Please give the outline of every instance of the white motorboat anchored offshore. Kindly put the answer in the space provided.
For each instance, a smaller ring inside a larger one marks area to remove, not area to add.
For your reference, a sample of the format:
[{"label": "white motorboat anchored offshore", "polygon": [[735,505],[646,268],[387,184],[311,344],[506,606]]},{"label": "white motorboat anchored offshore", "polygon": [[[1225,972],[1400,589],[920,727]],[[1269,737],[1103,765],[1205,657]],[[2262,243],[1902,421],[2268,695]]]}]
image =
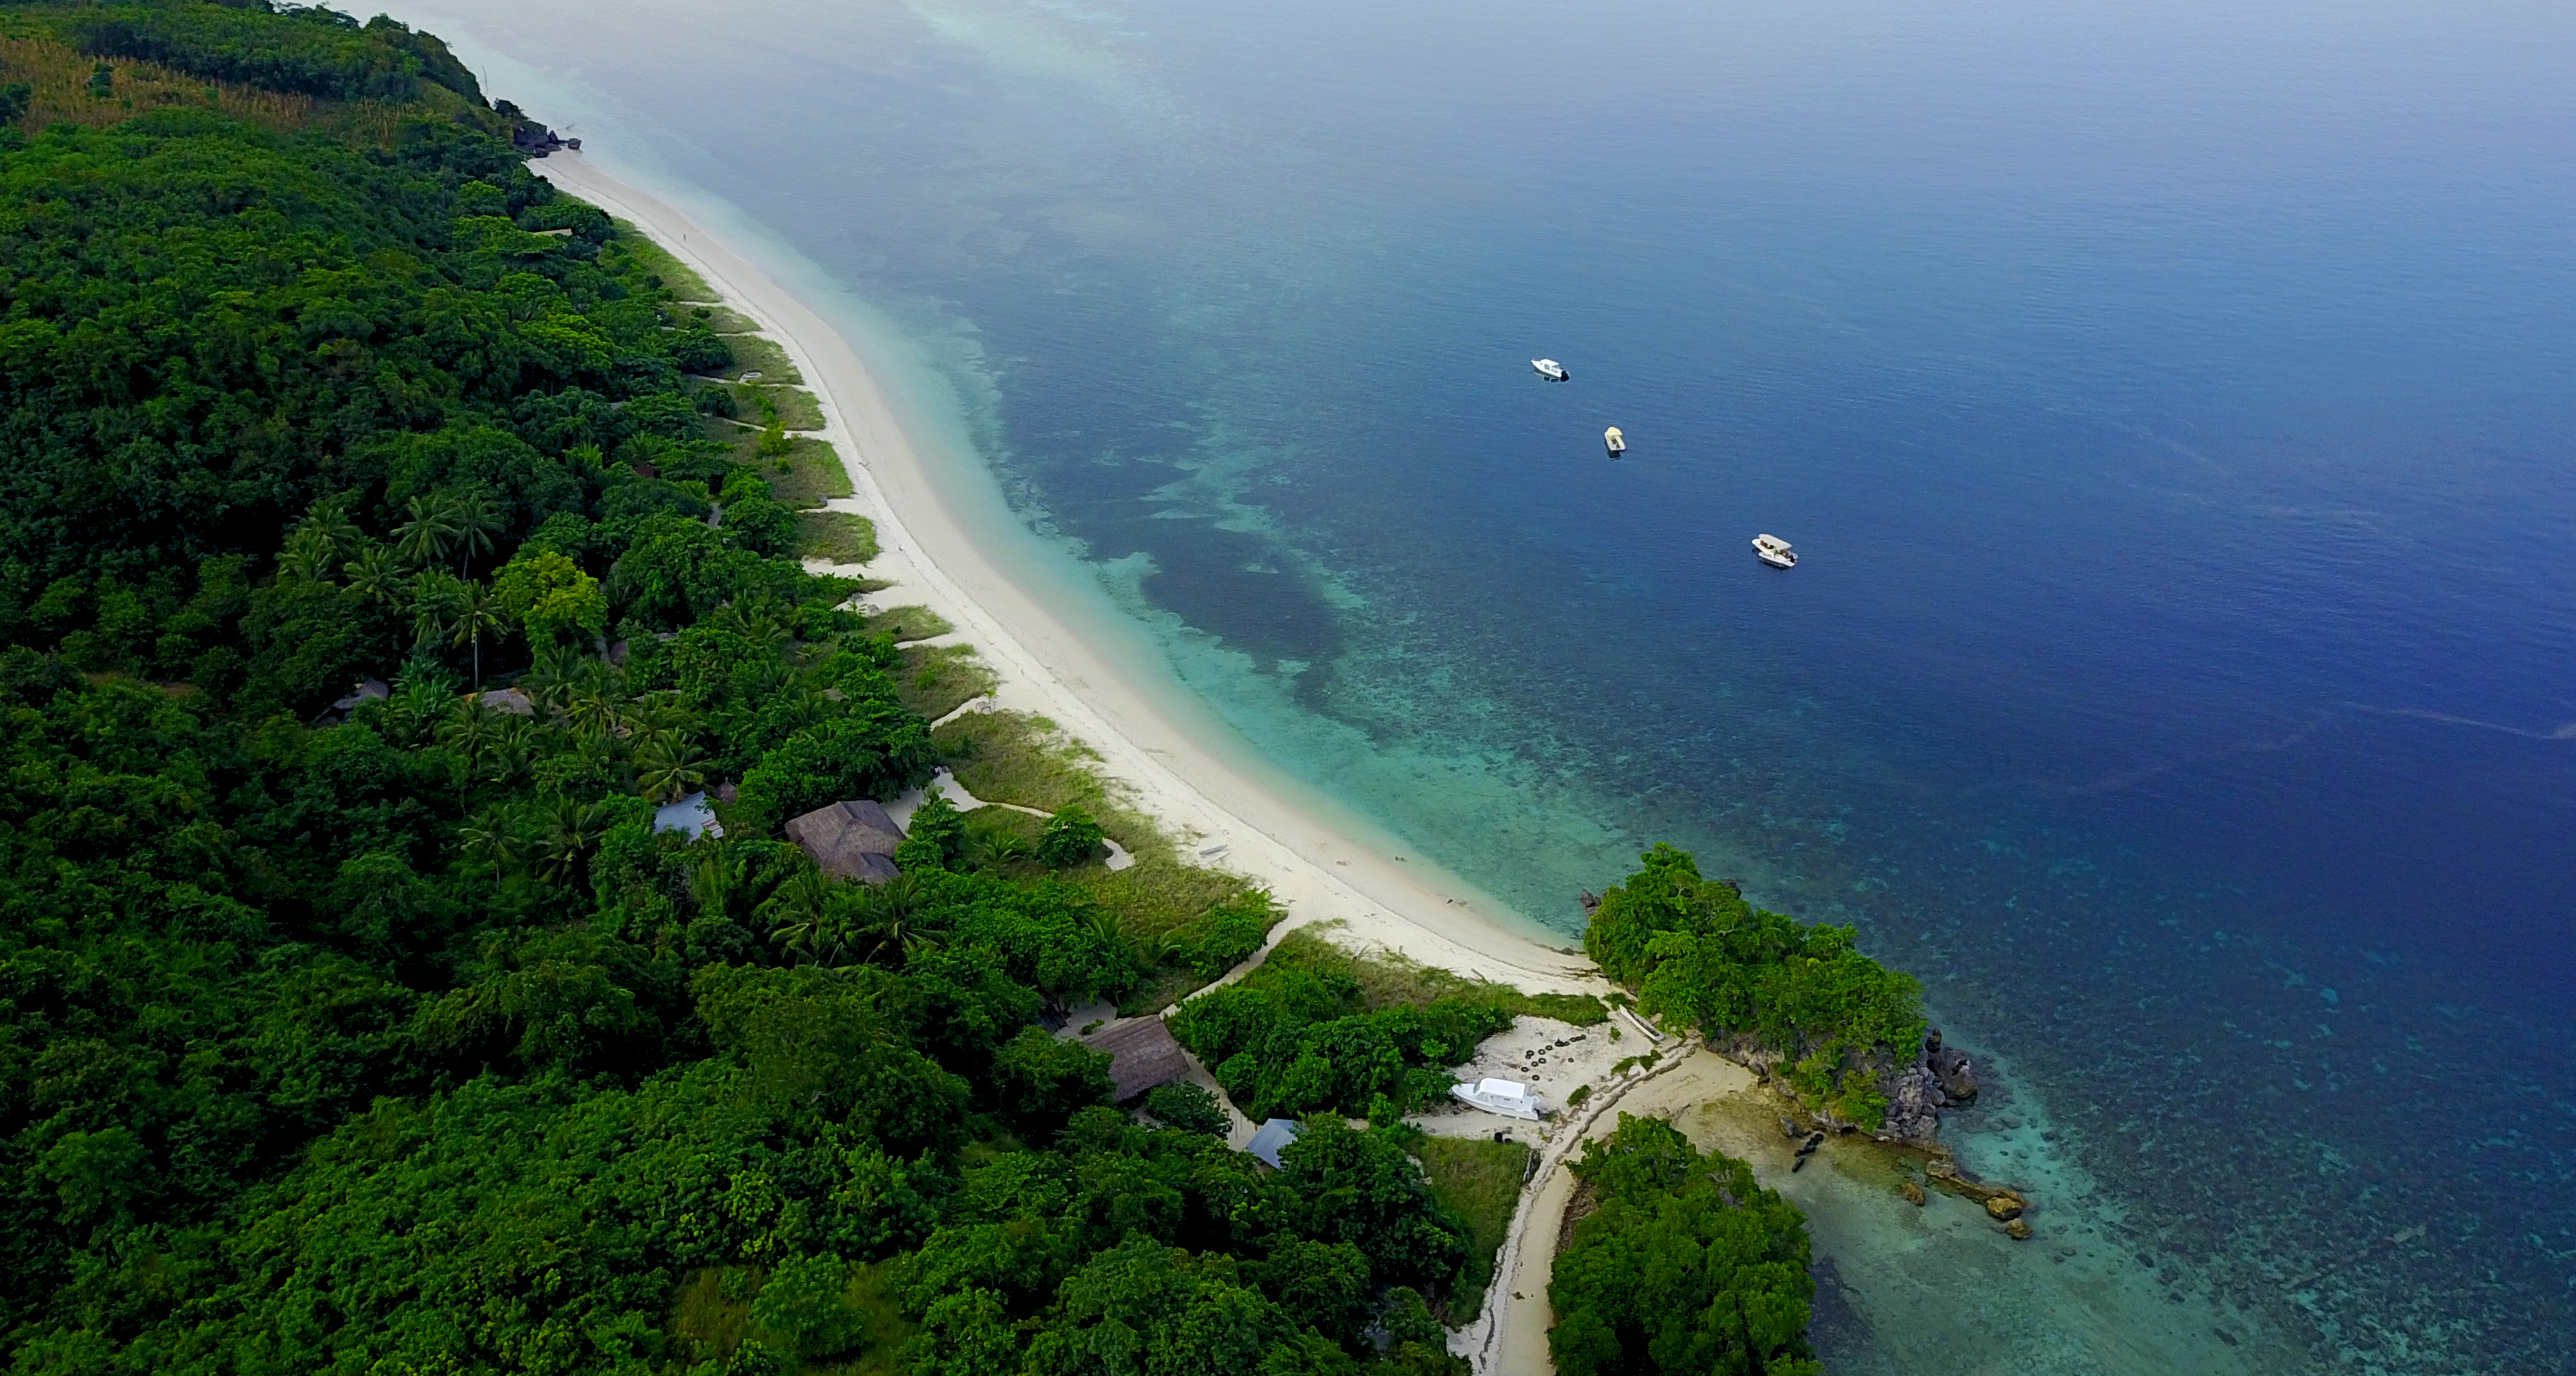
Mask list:
[{"label": "white motorboat anchored offshore", "polygon": [[1623,434],[1618,427],[1612,426],[1605,431],[1605,442],[1608,453],[1615,458],[1624,452],[1626,445]]},{"label": "white motorboat anchored offshore", "polygon": [[1470,1106],[1508,1117],[1535,1120],[1544,1116],[1539,1102],[1521,1082],[1487,1078],[1471,1083],[1453,1084],[1453,1096]]},{"label": "white motorboat anchored offshore", "polygon": [[1789,543],[1765,532],[1756,536],[1752,542],[1752,547],[1760,560],[1770,566],[1783,569],[1795,568],[1797,557]]},{"label": "white motorboat anchored offshore", "polygon": [[1533,359],[1532,364],[1535,371],[1547,380],[1560,382],[1569,380],[1570,374],[1561,364],[1551,359]]}]

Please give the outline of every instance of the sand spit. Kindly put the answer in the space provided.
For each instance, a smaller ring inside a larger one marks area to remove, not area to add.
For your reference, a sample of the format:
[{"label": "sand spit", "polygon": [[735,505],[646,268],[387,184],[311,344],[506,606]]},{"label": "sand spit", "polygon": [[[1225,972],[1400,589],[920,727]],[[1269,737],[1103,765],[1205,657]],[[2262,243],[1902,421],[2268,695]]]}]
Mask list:
[{"label": "sand spit", "polygon": [[1149,666],[1121,666],[1002,572],[988,551],[979,547],[900,425],[860,355],[839,330],[770,273],[669,200],[612,173],[584,154],[566,152],[531,164],[539,175],[641,228],[689,266],[784,349],[824,408],[824,430],[849,469],[856,495],[833,506],[860,511],[876,523],[883,554],[865,572],[896,585],[886,601],[923,604],[948,619],[1001,678],[991,706],[1043,714],[1100,754],[1103,774],[1204,862],[1239,872],[1269,887],[1290,913],[1290,925],[1340,919],[1358,943],[1389,948],[1426,964],[1544,991],[1599,992],[1607,988],[1585,962],[1473,910],[1499,906],[1425,860],[1392,858],[1286,801],[1181,729],[1132,680]]}]

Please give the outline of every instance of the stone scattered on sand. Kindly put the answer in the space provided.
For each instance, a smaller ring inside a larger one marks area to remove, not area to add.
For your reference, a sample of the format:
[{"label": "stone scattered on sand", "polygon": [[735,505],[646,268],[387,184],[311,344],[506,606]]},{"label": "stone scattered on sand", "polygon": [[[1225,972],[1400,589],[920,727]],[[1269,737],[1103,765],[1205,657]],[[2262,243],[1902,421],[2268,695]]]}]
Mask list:
[{"label": "stone scattered on sand", "polygon": [[1797,1154],[1803,1157],[1817,1150],[1824,1138],[1824,1134],[1820,1132],[1812,1132],[1800,1144],[1797,1149]]},{"label": "stone scattered on sand", "polygon": [[1804,1151],[1794,1156],[1791,1172],[1795,1173],[1802,1169],[1810,1158]]},{"label": "stone scattered on sand", "polygon": [[1784,1138],[1794,1141],[1799,1139],[1802,1134],[1796,1122],[1791,1117],[1783,1116],[1779,1121]]},{"label": "stone scattered on sand", "polygon": [[2005,1228],[2007,1235],[2015,1241],[2027,1241],[2032,1235],[2032,1229],[2028,1223],[2019,1218],[2015,1218],[2008,1221]]},{"label": "stone scattered on sand", "polygon": [[1927,1195],[1921,1186],[1909,1180],[1901,1183],[1900,1192],[1907,1202],[1918,1207],[1924,1206],[1927,1200]]},{"label": "stone scattered on sand", "polygon": [[1985,1207],[1990,1216],[2000,1221],[2011,1221],[2019,1219],[2025,1208],[2025,1201],[2015,1194],[1999,1193],[1985,1200]]}]

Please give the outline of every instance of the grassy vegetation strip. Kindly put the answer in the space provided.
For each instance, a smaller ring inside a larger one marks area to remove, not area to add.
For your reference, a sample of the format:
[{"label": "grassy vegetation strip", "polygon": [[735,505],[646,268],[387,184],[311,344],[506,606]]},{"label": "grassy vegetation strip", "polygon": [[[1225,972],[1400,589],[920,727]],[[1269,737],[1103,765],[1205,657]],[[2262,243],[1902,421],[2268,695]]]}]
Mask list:
[{"label": "grassy vegetation strip", "polygon": [[[793,508],[817,508],[831,499],[851,496],[855,490],[836,450],[821,440],[799,437],[787,441],[787,454],[760,464],[759,475],[771,484],[773,498]],[[757,433],[744,430],[738,443],[745,454],[755,453],[759,442]]]},{"label": "grassy vegetation strip", "polygon": [[972,646],[910,645],[900,650],[903,665],[898,690],[906,707],[933,721],[980,697],[990,694],[999,683],[996,674],[981,662]]},{"label": "grassy vegetation strip", "polygon": [[92,84],[100,60],[78,51],[46,33],[22,15],[0,16],[0,84],[26,83],[32,100],[20,126],[33,131],[57,124],[106,128],[151,111],[174,108],[206,109],[255,126],[283,132],[318,129],[349,141],[380,147],[391,144],[404,117],[464,114],[464,101],[437,87],[433,104],[404,104],[378,100],[336,101],[200,78],[156,63],[121,59],[107,63],[111,70],[104,94]]},{"label": "grassy vegetation strip", "polygon": [[700,275],[656,242],[647,237],[630,222],[619,220],[615,224],[619,230],[618,246],[624,257],[638,265],[681,301],[713,302],[718,296]]},{"label": "grassy vegetation strip", "polygon": [[843,564],[865,564],[875,559],[880,552],[874,525],[867,517],[853,513],[809,510],[795,512],[798,551],[801,557],[820,559]]},{"label": "grassy vegetation strip", "polygon": [[1320,924],[1299,929],[1283,939],[1265,962],[1265,970],[1310,970],[1348,978],[1359,988],[1364,1005],[1370,1012],[1392,1007],[1423,1007],[1443,998],[1466,998],[1490,1003],[1515,1016],[1537,1016],[1585,1026],[1606,1022],[1610,1011],[1601,1000],[1591,995],[1550,993],[1531,994],[1508,985],[1464,977],[1447,970],[1430,967],[1395,952],[1356,953],[1332,941],[1334,927]]},{"label": "grassy vegetation strip", "polygon": [[898,643],[926,640],[950,633],[955,629],[945,618],[927,608],[916,606],[906,606],[886,609],[869,615],[862,624],[868,634],[891,634]]},{"label": "grassy vegetation strip", "polygon": [[1452,1325],[1465,1323],[1479,1312],[1533,1156],[1532,1148],[1516,1141],[1497,1142],[1482,1138],[1427,1137],[1415,1148],[1431,1190],[1467,1226],[1469,1255],[1446,1301],[1447,1319]]},{"label": "grassy vegetation strip", "polygon": [[751,333],[731,333],[720,336],[733,352],[734,363],[728,374],[736,378],[755,371],[761,375],[757,381],[763,386],[798,386],[804,381],[780,345],[764,336]]}]

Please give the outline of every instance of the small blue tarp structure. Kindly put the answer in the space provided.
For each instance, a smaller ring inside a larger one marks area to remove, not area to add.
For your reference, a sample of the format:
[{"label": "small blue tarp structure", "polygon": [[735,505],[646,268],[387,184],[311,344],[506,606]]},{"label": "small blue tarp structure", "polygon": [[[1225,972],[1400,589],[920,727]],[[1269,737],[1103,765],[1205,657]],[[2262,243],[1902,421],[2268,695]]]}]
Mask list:
[{"label": "small blue tarp structure", "polygon": [[1280,1153],[1287,1146],[1298,1140],[1303,1130],[1295,1120],[1274,1117],[1266,1121],[1257,1131],[1245,1149],[1259,1161],[1275,1169],[1282,1168]]},{"label": "small blue tarp structure", "polygon": [[712,811],[704,791],[690,793],[673,803],[658,808],[655,813],[653,827],[655,831],[675,831],[684,833],[693,840],[702,835],[722,836],[723,832]]}]

